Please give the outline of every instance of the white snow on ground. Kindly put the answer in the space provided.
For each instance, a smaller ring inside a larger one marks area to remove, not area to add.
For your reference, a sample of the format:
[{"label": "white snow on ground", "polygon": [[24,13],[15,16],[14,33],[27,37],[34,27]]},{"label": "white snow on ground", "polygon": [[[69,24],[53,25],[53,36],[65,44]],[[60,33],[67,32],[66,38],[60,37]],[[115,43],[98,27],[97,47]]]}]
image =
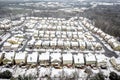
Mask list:
[{"label": "white snow on ground", "polygon": [[25,74],[26,70],[27,69],[21,69],[23,68],[16,67],[13,72],[13,76],[16,77],[20,76],[19,75],[23,76]]},{"label": "white snow on ground", "polygon": [[39,77],[44,77],[47,76],[45,75],[50,76],[50,68],[46,68],[42,67],[39,69]]},{"label": "white snow on ground", "polygon": [[58,78],[62,77],[63,73],[62,75],[62,69],[58,69],[52,68],[51,77],[54,78],[52,77]]},{"label": "white snow on ground", "polygon": [[82,70],[83,69],[79,70],[79,76],[80,78],[84,78],[87,77],[87,73],[83,72],[86,71],[84,69]]},{"label": "white snow on ground", "polygon": [[32,69],[28,69],[25,74],[27,76],[32,75],[33,76],[37,76],[37,69],[35,68],[30,68]]},{"label": "white snow on ground", "polygon": [[75,77],[75,69],[65,67],[64,69],[63,67],[64,73],[64,77],[71,78]]},{"label": "white snow on ground", "polygon": [[11,68],[3,68],[2,67],[1,72],[3,72],[7,70],[11,72],[13,72],[13,69]]}]

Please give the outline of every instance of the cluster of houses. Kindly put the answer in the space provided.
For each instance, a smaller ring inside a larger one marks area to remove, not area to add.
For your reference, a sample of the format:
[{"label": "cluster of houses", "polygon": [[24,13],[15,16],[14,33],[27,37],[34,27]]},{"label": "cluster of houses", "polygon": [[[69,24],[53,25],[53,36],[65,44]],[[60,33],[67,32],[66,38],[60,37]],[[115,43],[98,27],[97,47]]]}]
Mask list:
[{"label": "cluster of houses", "polygon": [[22,64],[22,63],[30,65],[38,65],[38,64],[42,66],[49,66],[49,65],[57,67],[67,66],[70,67],[74,65],[75,67],[79,67],[83,68],[85,65],[94,67],[95,66],[101,67],[102,66],[106,66],[107,64],[107,58],[102,54],[96,54],[96,55],[91,53],[85,54],[80,53],[76,54],[73,55],[71,52],[66,53],[62,54],[59,52],[51,52],[53,53],[48,52],[42,53],[34,52],[30,53],[25,51],[23,52],[1,52],[0,55],[0,63],[6,64],[10,64],[14,62],[16,63],[14,64]]},{"label": "cluster of houses", "polygon": [[4,20],[0,21],[0,29],[10,29],[11,25],[12,25],[10,20],[8,19],[2,19]]},{"label": "cluster of houses", "polygon": [[22,46],[24,41],[25,41],[24,37],[25,36],[21,34],[17,34],[13,36],[6,40],[8,41],[4,42],[2,49],[2,50],[7,51],[18,51],[21,46]]},{"label": "cluster of houses", "polygon": [[85,27],[94,33],[98,34],[98,35],[106,41],[114,50],[119,51],[120,51],[120,42],[116,40],[117,39],[112,36],[104,32],[100,29],[97,28],[93,26],[87,18],[83,18],[81,17],[82,22],[85,26]]},{"label": "cluster of houses", "polygon": [[79,22],[75,21],[72,21],[66,20],[63,18],[50,18],[52,17],[46,18],[36,18],[32,17],[34,18],[27,18],[28,20],[26,23],[26,34],[28,34],[32,36],[32,39],[28,42],[27,46],[30,48],[34,49],[47,48],[51,48],[56,49],[54,48],[69,49],[77,49],[84,50],[88,49],[89,50],[93,50],[95,47],[97,51],[102,49],[102,45],[98,42],[96,40],[89,32],[85,32],[81,26],[80,27]]},{"label": "cluster of houses", "polygon": [[24,22],[24,18],[22,17],[21,16],[20,20],[15,20],[13,21],[9,19],[2,19],[0,22],[0,27],[1,31],[3,29],[9,30],[11,27],[15,26],[18,26],[22,24]]}]

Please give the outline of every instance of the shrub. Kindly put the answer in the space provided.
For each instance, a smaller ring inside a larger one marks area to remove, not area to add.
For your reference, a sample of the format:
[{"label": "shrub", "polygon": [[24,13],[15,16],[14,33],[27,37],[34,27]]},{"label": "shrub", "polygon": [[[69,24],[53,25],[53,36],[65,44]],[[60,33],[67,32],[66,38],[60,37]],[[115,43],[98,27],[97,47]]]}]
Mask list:
[{"label": "shrub", "polygon": [[116,73],[115,72],[111,72],[109,78],[111,80],[120,80],[120,76]]},{"label": "shrub", "polygon": [[0,78],[5,79],[10,79],[12,77],[12,73],[9,71],[7,70],[1,73],[0,74]]},{"label": "shrub", "polygon": [[18,80],[35,80],[37,79],[33,76],[32,75],[24,76],[19,75],[18,78]]},{"label": "shrub", "polygon": [[105,80],[105,76],[101,73],[97,73],[95,76],[90,79],[91,80]]}]

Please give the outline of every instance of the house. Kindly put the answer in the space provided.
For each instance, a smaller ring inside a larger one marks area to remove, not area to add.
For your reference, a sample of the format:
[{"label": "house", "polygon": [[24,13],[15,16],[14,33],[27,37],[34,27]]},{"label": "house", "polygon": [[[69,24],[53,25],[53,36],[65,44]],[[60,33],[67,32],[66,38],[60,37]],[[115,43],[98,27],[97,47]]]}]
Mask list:
[{"label": "house", "polygon": [[107,57],[103,54],[95,54],[97,62],[97,65],[98,67],[107,66]]},{"label": "house", "polygon": [[71,43],[71,48],[74,49],[78,48],[79,45],[78,42],[74,42],[73,41],[69,42]]},{"label": "house", "polygon": [[92,31],[95,33],[97,33],[97,32],[99,29],[95,27]]},{"label": "house", "polygon": [[109,35],[107,35],[103,38],[107,41],[113,37]]},{"label": "house", "polygon": [[14,51],[12,52],[3,52],[4,54],[4,59],[2,60],[3,62],[3,64],[11,64],[12,63],[13,64],[15,56],[15,52]]},{"label": "house", "polygon": [[79,41],[79,47],[81,51],[82,49],[82,51],[86,49],[86,43],[84,42]]},{"label": "house", "polygon": [[112,48],[117,51],[120,51],[120,42],[116,41],[117,42],[113,42]]},{"label": "house", "polygon": [[93,47],[94,47],[94,50],[102,50],[102,45],[98,42],[91,42]]},{"label": "house", "polygon": [[69,49],[70,47],[70,42],[68,41],[64,41],[64,49]]},{"label": "house", "polygon": [[107,34],[103,32],[100,34],[100,37],[105,38],[105,37]]},{"label": "house", "polygon": [[86,37],[88,41],[96,41],[96,39],[91,35],[85,35],[85,37]]},{"label": "house", "polygon": [[11,46],[12,44],[8,42],[5,42],[3,45],[3,50],[8,51],[12,50],[11,49]]},{"label": "house", "polygon": [[83,34],[79,32],[78,35],[78,40],[80,41],[84,41],[85,40],[85,36],[83,35],[81,35]]},{"label": "house", "polygon": [[34,52],[27,54],[27,64],[37,64],[38,62],[38,52]]},{"label": "house", "polygon": [[87,53],[89,54],[85,54],[85,61],[86,65],[91,66],[96,66],[96,62],[97,63],[95,55],[91,53]]},{"label": "house", "polygon": [[47,53],[43,53],[39,54],[39,61],[41,66],[45,66],[49,65],[50,61],[49,62],[50,58],[50,52],[45,52]]},{"label": "house", "polygon": [[74,38],[72,39],[76,39],[74,40],[78,39],[78,35],[76,34],[75,33],[72,37]]},{"label": "house", "polygon": [[61,53],[51,53],[50,58],[51,56],[51,65],[56,66],[60,66],[62,61],[61,58],[61,56],[62,58]]},{"label": "house", "polygon": [[104,32],[100,29],[97,31],[98,36],[99,35]]},{"label": "house", "polygon": [[79,53],[78,54],[73,56],[74,60],[74,65],[77,67],[83,67],[85,63],[84,60],[84,55]]},{"label": "house", "polygon": [[63,64],[63,65],[72,66],[73,62],[73,60],[72,53],[68,53],[66,54],[62,54]]},{"label": "house", "polygon": [[78,27],[77,30],[78,32],[82,32],[83,30],[83,28],[82,27]]},{"label": "house", "polygon": [[34,46],[36,50],[37,49],[40,49],[42,46],[42,42],[44,41],[41,40],[37,40],[39,41],[36,41]]},{"label": "house", "polygon": [[68,38],[72,38],[72,33],[69,31],[67,31],[67,36]]},{"label": "house", "polygon": [[110,61],[112,65],[116,70],[120,71],[120,58],[111,57],[113,58],[110,59]]},{"label": "house", "polygon": [[112,38],[107,41],[112,47],[113,45],[113,43],[117,41],[115,38]]},{"label": "house", "polygon": [[59,48],[63,48],[63,41],[62,40],[58,40],[57,43],[57,47]]},{"label": "house", "polygon": [[23,51],[25,52],[19,52],[15,54],[15,63],[18,64],[22,63],[26,63],[27,57],[27,52]]},{"label": "house", "polygon": [[49,48],[50,46],[50,41],[43,41],[42,43],[42,47],[45,48]]},{"label": "house", "polygon": [[33,49],[34,47],[35,40],[32,36],[32,38],[27,44],[28,48]]},{"label": "house", "polygon": [[12,37],[8,39],[7,42],[11,43],[12,44],[18,44],[18,40],[19,38]]},{"label": "house", "polygon": [[86,42],[86,48],[89,50],[93,50],[93,46],[91,42],[87,41],[89,42]]},{"label": "house", "polygon": [[92,30],[95,28],[92,24],[89,29]]},{"label": "house", "polygon": [[51,41],[50,42],[50,46],[51,48],[55,48],[57,45],[57,41],[55,40]]},{"label": "house", "polygon": [[18,50],[19,46],[19,44],[14,44],[12,45],[11,46],[11,50],[16,51]]},{"label": "house", "polygon": [[5,52],[4,54],[4,52],[0,52],[0,64],[1,64],[4,57]]}]

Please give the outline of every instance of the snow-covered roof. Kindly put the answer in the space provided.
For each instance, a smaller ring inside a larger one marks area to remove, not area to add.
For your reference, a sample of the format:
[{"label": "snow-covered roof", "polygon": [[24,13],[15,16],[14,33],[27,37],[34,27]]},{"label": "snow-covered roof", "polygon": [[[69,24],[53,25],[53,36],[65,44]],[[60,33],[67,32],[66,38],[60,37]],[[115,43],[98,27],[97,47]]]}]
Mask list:
[{"label": "snow-covered roof", "polygon": [[61,61],[61,53],[51,53],[50,57],[51,55],[51,62],[56,61]]},{"label": "snow-covered roof", "polygon": [[99,35],[103,36],[101,37],[105,37],[107,34],[103,32]]},{"label": "snow-covered roof", "polygon": [[93,31],[97,32],[98,30],[99,29],[95,27],[93,30]]},{"label": "snow-covered roof", "polygon": [[78,46],[78,42],[71,42],[71,46],[73,47],[76,46],[77,47]]},{"label": "snow-covered roof", "polygon": [[8,53],[5,52],[4,58],[10,60],[14,59],[15,53],[16,52],[6,52]]},{"label": "snow-covered roof", "polygon": [[33,52],[33,53],[28,54],[27,61],[28,62],[32,63],[33,62],[37,63],[38,57],[38,53],[37,52]]},{"label": "snow-covered roof", "polygon": [[35,39],[33,37],[28,43],[28,45],[33,45],[35,41]]},{"label": "snow-covered roof", "polygon": [[116,58],[116,62],[119,66],[120,64],[120,57]]},{"label": "snow-covered roof", "polygon": [[96,61],[95,55],[91,53],[87,53],[89,54],[85,54],[85,58],[86,62],[89,61],[89,62],[92,61]]},{"label": "snow-covered roof", "polygon": [[120,47],[120,42],[117,41],[113,43],[113,47],[116,48],[116,47]]},{"label": "snow-covered roof", "polygon": [[100,29],[96,32],[98,33],[102,33],[104,32]]},{"label": "snow-covered roof", "polygon": [[53,41],[51,41],[50,44],[52,46],[56,46],[57,45],[57,41],[55,40]]},{"label": "snow-covered roof", "polygon": [[86,43],[84,42],[79,41],[79,45],[82,46],[86,46]]},{"label": "snow-covered roof", "polygon": [[77,64],[84,64],[84,58],[83,54],[78,53],[77,55],[74,55],[74,63]]},{"label": "snow-covered roof", "polygon": [[63,54],[62,53],[63,61],[67,60],[72,61],[73,60],[72,55],[71,53],[66,53],[68,54]]},{"label": "snow-covered roof", "polygon": [[51,77],[53,77],[58,78],[62,76],[62,69],[56,69],[52,68]]},{"label": "snow-covered roof", "polygon": [[3,46],[11,46],[11,43],[7,42],[5,42]]},{"label": "snow-covered roof", "polygon": [[11,48],[18,48],[19,46],[19,44],[15,44],[11,45]]},{"label": "snow-covered roof", "polygon": [[70,47],[70,42],[68,41],[64,41],[64,46],[66,47]]},{"label": "snow-covered roof", "polygon": [[62,40],[58,40],[57,45],[59,46],[63,46],[63,41]]},{"label": "snow-covered roof", "polygon": [[96,58],[98,63],[105,62],[107,62],[107,59],[104,54],[95,54]]},{"label": "snow-covered roof", "polygon": [[108,40],[108,43],[111,43],[116,42],[116,39],[114,38],[112,38]]},{"label": "snow-covered roof", "polygon": [[112,38],[113,37],[107,34],[105,37],[105,40]]},{"label": "snow-covered roof", "polygon": [[41,53],[39,56],[39,60],[49,60],[50,56],[49,58],[50,54],[50,52],[45,52],[47,53]]},{"label": "snow-covered roof", "polygon": [[21,59],[19,60],[24,59],[25,59],[27,52],[18,52],[17,54],[16,52],[15,59],[15,60],[17,59]]},{"label": "snow-covered roof", "polygon": [[74,77],[75,69],[65,68],[63,69],[65,73],[64,74],[65,77],[73,78]]},{"label": "snow-covered roof", "polygon": [[50,42],[51,41],[43,41],[42,46],[49,46]]},{"label": "snow-covered roof", "polygon": [[35,45],[41,45],[42,44],[42,40],[37,40],[39,41],[36,41]]}]

